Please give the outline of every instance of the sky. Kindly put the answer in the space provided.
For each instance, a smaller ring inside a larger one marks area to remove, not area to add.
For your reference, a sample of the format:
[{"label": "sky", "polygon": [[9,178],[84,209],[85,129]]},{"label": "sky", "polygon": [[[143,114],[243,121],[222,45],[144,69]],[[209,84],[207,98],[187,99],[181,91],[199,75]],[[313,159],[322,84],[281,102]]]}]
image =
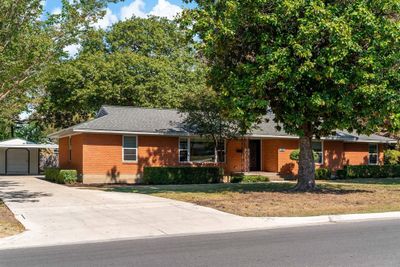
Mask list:
[{"label": "sky", "polygon": [[[119,20],[123,20],[129,18],[133,15],[140,17],[145,17],[148,15],[154,15],[164,17],[171,19],[176,15],[181,12],[183,7],[191,7],[195,4],[184,4],[182,0],[126,0],[115,4],[111,2],[106,10],[107,12],[104,18],[98,23],[97,27],[105,28],[111,25]],[[59,13],[61,9],[60,8],[61,5],[60,0],[44,0],[45,11],[52,13]]]},{"label": "sky", "polygon": [[[153,15],[172,19],[181,12],[184,7],[189,8],[194,6],[194,3],[186,4],[181,0],[126,0],[116,3],[110,3],[106,9],[106,15],[93,26],[104,29],[121,20],[125,20],[133,16],[145,18],[149,15]],[[45,11],[51,13],[61,13],[61,0],[43,0]],[[74,44],[65,48],[65,51],[69,53],[70,57],[76,55],[80,47],[78,44]]]}]

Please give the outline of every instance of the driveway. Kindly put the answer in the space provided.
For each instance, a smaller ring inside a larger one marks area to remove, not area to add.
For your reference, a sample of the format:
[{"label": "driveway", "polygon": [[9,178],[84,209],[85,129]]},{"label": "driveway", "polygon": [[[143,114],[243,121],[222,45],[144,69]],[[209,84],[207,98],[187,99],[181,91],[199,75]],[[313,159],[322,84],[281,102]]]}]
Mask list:
[{"label": "driveway", "polygon": [[280,218],[262,217],[257,218],[243,217],[188,203],[146,195],[131,193],[105,192],[97,190],[73,188],[48,182],[34,176],[0,176],[0,197],[23,224],[27,230],[20,234],[10,237],[0,239],[0,249],[36,246],[44,246],[105,241],[112,240],[175,235],[239,231],[243,230],[262,229],[313,224],[329,223],[341,221],[380,218],[400,218],[400,212],[377,214],[325,216]]},{"label": "driveway", "polygon": [[0,248],[49,245],[96,241],[103,241],[113,239],[135,238],[153,236],[230,231],[270,226],[267,219],[257,218],[246,218],[187,203],[140,194],[128,193],[106,192],[97,190],[73,188],[51,183],[33,176],[0,176],[0,197],[27,229],[24,233],[0,240]]}]

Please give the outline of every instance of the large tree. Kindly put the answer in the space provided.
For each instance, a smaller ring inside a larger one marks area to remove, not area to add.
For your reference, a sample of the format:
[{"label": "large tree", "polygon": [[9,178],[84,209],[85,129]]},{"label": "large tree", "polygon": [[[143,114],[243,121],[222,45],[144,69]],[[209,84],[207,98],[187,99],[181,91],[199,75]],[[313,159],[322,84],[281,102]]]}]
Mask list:
[{"label": "large tree", "polygon": [[287,132],[299,136],[300,148],[298,190],[309,190],[315,187],[315,170],[311,144],[312,139],[330,135],[337,129],[342,129],[369,134],[377,130],[377,127],[385,122],[394,127],[399,122],[394,120],[398,115],[400,78],[400,45],[399,2],[395,0],[314,0],[310,1],[302,0],[198,0],[196,9],[185,11],[183,25],[192,29],[201,50],[210,65],[209,82],[225,101],[226,106],[230,108],[232,115],[244,119],[249,127],[260,119],[270,107],[275,114],[275,122]]},{"label": "large tree", "polygon": [[205,78],[203,65],[198,59],[192,45],[187,42],[185,33],[179,28],[176,22],[161,18],[151,17],[149,18],[134,18],[116,23],[109,30],[93,30],[87,33],[82,40],[82,47],[80,53],[74,58],[63,62],[48,72],[48,80],[42,104],[37,109],[40,120],[53,125],[58,128],[70,126],[88,119],[94,115],[102,104],[151,107],[178,108],[185,104],[186,95],[203,89],[205,85]]},{"label": "large tree", "polygon": [[[65,56],[64,48],[76,42],[80,35],[88,29],[98,19],[104,14],[104,10],[109,0],[84,0],[62,1],[62,12],[58,14],[44,13],[43,0],[1,0],[0,5],[0,124],[7,126],[14,124],[14,120],[30,100],[34,99],[37,89],[41,86],[40,75],[50,66],[57,63],[60,57]],[[110,0],[114,3],[118,0]]]}]

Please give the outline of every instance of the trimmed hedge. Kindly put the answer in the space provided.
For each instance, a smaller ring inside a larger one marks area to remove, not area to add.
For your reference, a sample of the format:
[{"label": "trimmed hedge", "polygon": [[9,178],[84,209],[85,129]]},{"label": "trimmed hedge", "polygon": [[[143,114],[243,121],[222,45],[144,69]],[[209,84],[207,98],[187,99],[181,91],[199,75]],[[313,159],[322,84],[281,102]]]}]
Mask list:
[{"label": "trimmed hedge", "polygon": [[237,174],[239,175],[233,175],[230,181],[232,183],[251,183],[264,182],[268,182],[269,180],[269,178],[265,176],[257,175],[243,175]]},{"label": "trimmed hedge", "polygon": [[61,184],[72,184],[76,183],[78,179],[78,175],[76,170],[65,170],[57,168],[46,168],[45,171],[45,179],[49,181]]},{"label": "trimmed hedge", "polygon": [[219,183],[223,175],[223,169],[219,167],[184,167],[181,166],[177,167],[144,167],[143,183],[146,184],[196,184]]},{"label": "trimmed hedge", "polygon": [[331,179],[331,174],[332,174],[330,169],[326,168],[319,168],[315,170],[315,179],[318,180],[326,180]]},{"label": "trimmed hedge", "polygon": [[336,178],[339,179],[345,179],[347,175],[346,172],[347,171],[343,169],[341,170],[337,170],[336,173]]},{"label": "trimmed hedge", "polygon": [[386,178],[400,177],[400,165],[361,165],[357,166],[345,166],[346,178]]}]

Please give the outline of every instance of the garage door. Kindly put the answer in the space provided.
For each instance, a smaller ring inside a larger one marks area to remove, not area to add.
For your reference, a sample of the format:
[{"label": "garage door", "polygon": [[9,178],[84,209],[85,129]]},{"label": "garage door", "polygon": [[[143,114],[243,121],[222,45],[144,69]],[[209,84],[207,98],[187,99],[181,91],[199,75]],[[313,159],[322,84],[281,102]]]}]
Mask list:
[{"label": "garage door", "polygon": [[9,149],[7,152],[7,174],[28,174],[29,172],[29,154],[28,150],[24,149]]}]

